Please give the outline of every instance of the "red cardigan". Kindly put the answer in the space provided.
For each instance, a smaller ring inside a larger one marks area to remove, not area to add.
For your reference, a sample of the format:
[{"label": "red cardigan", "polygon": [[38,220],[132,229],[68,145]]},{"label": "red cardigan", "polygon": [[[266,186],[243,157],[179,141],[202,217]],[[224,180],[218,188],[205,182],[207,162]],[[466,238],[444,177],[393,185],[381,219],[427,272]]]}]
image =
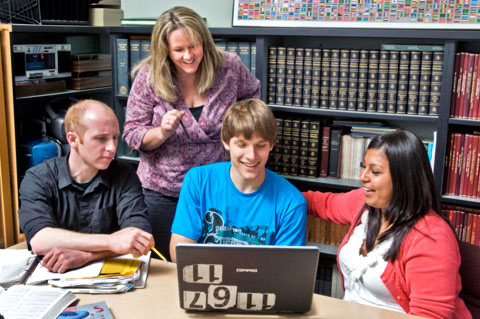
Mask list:
[{"label": "red cardigan", "polygon": [[[432,211],[416,223],[415,228],[409,231],[400,247],[399,255],[394,262],[389,261],[384,272],[381,276],[382,281],[400,306],[408,313],[429,318],[472,318],[462,299],[458,296],[461,290],[461,281],[459,270],[461,259],[457,242],[454,234],[447,223]],[[346,193],[324,193],[310,191],[303,193],[307,201],[308,213],[335,223],[344,225],[351,224],[350,229],[340,245],[339,250],[347,243],[354,229],[360,221],[354,224],[356,219],[365,203],[364,198],[364,190],[362,188]]]}]

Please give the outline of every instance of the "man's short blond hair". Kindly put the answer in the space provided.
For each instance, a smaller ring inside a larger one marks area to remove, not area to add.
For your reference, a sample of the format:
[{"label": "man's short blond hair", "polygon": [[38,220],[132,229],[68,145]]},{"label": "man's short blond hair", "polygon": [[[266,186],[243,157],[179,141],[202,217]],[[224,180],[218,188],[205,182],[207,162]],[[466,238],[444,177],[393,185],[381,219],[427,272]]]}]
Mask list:
[{"label": "man's short blond hair", "polygon": [[254,133],[258,134],[264,139],[269,141],[272,145],[275,143],[277,131],[277,126],[275,118],[270,108],[262,101],[258,99],[248,99],[236,103],[227,110],[222,123],[221,136],[223,142],[229,143],[230,139],[234,137],[242,136],[247,139],[250,139]]},{"label": "man's short blond hair", "polygon": [[91,99],[86,99],[78,102],[71,106],[67,111],[64,121],[65,129],[65,133],[72,132],[77,133],[82,138],[87,128],[83,120],[84,115],[92,106],[98,107],[111,115],[115,116],[115,114],[111,108],[103,102]]}]

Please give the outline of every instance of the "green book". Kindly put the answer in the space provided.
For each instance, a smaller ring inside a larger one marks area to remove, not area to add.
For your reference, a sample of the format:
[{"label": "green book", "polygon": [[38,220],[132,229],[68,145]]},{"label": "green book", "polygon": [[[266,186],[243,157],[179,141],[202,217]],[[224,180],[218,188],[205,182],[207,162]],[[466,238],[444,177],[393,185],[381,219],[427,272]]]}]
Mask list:
[{"label": "green book", "polygon": [[321,49],[313,48],[312,69],[312,78],[311,99],[310,104],[311,108],[319,108],[320,104],[320,96],[321,74],[321,62],[322,54]]},{"label": "green book", "polygon": [[438,45],[412,45],[408,44],[404,45],[400,44],[384,44],[381,46],[381,50],[398,51],[444,51],[444,46]]},{"label": "green book", "polygon": [[340,69],[339,73],[338,92],[338,109],[343,110],[347,110],[348,98],[349,72],[350,49],[342,49],[340,52]]},{"label": "green book", "polygon": [[311,97],[312,93],[312,75],[313,53],[313,48],[305,48],[304,57],[303,72],[303,76],[302,99],[302,107],[310,107]]},{"label": "green book", "polygon": [[398,81],[397,100],[397,104],[396,113],[403,114],[407,113],[408,91],[409,78],[410,58],[410,51],[401,51],[400,53],[399,76]]},{"label": "green book", "polygon": [[350,110],[355,111],[357,107],[357,91],[358,83],[359,61],[359,54],[360,54],[359,50],[350,50],[349,68],[348,87],[348,102],[347,109]]},{"label": "green book", "polygon": [[268,65],[267,80],[268,84],[267,89],[267,103],[270,104],[275,104],[277,79],[276,81],[277,73],[277,52],[278,48],[276,47],[270,47],[268,51]]},{"label": "green book", "polygon": [[388,72],[388,78],[387,101],[387,113],[395,113],[396,111],[397,96],[398,84],[399,60],[399,51],[390,51],[389,59]]},{"label": "green book", "polygon": [[338,109],[339,85],[340,59],[340,49],[331,49],[330,72],[330,83],[329,96],[329,100],[328,109]]},{"label": "green book", "polygon": [[420,79],[420,66],[422,53],[418,51],[412,51],[410,57],[409,77],[408,86],[408,93],[407,114],[418,114],[418,99]]},{"label": "green book", "polygon": [[320,97],[320,108],[327,109],[329,105],[329,98],[330,76],[331,53],[331,49],[322,49],[321,70],[321,74]]},{"label": "green book", "polygon": [[422,53],[420,71],[419,95],[418,100],[418,107],[417,114],[424,115],[428,114],[430,101],[430,93],[432,61],[432,51],[424,51]]},{"label": "green book", "polygon": [[303,86],[304,66],[304,58],[305,48],[295,48],[295,64],[294,85],[293,106],[302,107]]},{"label": "green book", "polygon": [[368,73],[368,77],[367,100],[367,111],[372,112],[376,112],[377,108],[378,83],[379,59],[379,50],[369,50]]},{"label": "green book", "polygon": [[388,83],[389,67],[390,51],[380,51],[379,62],[378,84],[377,97],[377,112],[381,113],[385,113],[387,110],[387,103]]},{"label": "green book", "polygon": [[284,47],[278,47],[277,54],[277,75],[276,79],[277,83],[276,88],[276,104],[278,105],[282,105],[284,104],[285,92],[285,84],[286,78],[285,80],[286,62],[286,48]]},{"label": "green book", "polygon": [[443,66],[444,52],[434,52],[432,59],[432,68],[431,79],[430,94],[429,115],[438,115],[440,106],[440,97],[442,80],[443,72]]},{"label": "green book", "polygon": [[359,67],[358,76],[357,99],[357,111],[365,111],[366,109],[367,96],[368,80],[368,72],[369,50],[361,50],[360,52]]}]

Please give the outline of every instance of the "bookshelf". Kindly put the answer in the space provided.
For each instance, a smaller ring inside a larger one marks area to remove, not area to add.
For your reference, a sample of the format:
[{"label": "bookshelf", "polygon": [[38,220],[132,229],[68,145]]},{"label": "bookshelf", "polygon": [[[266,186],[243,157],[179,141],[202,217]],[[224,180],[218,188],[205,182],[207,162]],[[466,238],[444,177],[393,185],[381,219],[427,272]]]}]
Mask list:
[{"label": "bookshelf", "polygon": [[[440,30],[432,29],[420,29],[414,30],[404,29],[354,28],[308,28],[300,27],[290,28],[234,27],[232,28],[211,28],[210,30],[214,39],[225,39],[233,41],[254,41],[256,45],[256,75],[262,83],[262,100],[268,101],[268,78],[269,48],[273,46],[280,47],[334,49],[377,50],[381,51],[382,45],[443,46],[442,76],[440,86],[440,96],[438,114],[428,115],[387,113],[292,106],[287,106],[283,104],[269,103],[276,116],[315,120],[381,121],[390,126],[410,130],[424,139],[432,139],[436,130],[436,142],[434,154],[434,175],[442,199],[442,203],[476,208],[480,207],[480,199],[447,195],[444,192],[447,176],[444,168],[448,163],[450,133],[471,133],[477,130],[480,125],[480,120],[454,118],[450,118],[450,106],[454,81],[455,55],[458,52],[480,53],[480,34],[477,30],[459,29]],[[360,181],[353,179],[331,178],[292,176],[288,174],[283,175],[301,190],[314,189],[325,191],[347,191],[360,186]],[[129,39],[131,35],[148,36],[152,32],[152,27],[109,27],[111,49],[116,60],[116,40],[120,38]],[[127,97],[114,94],[112,103],[121,119],[127,102]],[[138,163],[138,157],[132,156],[127,147],[119,151],[118,158],[134,163]],[[336,254],[336,249],[326,249],[327,253]],[[117,75],[114,67],[114,84]]]},{"label": "bookshelf", "polygon": [[[49,102],[63,98],[85,99],[90,98],[100,100],[110,105],[111,101],[111,86],[74,90],[69,88],[69,79],[65,78],[65,88],[54,92],[44,93],[22,94],[15,85],[15,67],[16,61],[13,54],[13,45],[34,45],[67,44],[70,37],[89,37],[97,41],[99,53],[110,53],[109,34],[105,28],[99,27],[72,25],[41,25],[13,24],[10,36],[10,51],[12,55],[11,78],[13,85],[13,117],[15,135],[14,140],[16,148],[15,174],[12,174],[14,199],[15,206],[18,210],[18,188],[28,167],[25,146],[31,142],[42,138],[42,130],[39,121],[43,120],[46,114],[45,107]],[[15,233],[17,242],[23,240],[23,235],[19,231],[18,220],[14,220],[11,226]]]}]

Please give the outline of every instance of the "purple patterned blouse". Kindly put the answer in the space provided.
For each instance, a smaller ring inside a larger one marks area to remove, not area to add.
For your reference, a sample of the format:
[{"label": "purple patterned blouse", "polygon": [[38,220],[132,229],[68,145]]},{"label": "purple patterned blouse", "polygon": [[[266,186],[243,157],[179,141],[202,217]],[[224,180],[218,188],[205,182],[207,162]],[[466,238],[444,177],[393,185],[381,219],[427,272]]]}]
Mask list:
[{"label": "purple patterned blouse", "polygon": [[[232,53],[224,52],[224,64],[217,73],[214,83],[207,91],[205,104],[198,122],[194,118],[183,99],[177,101],[175,105],[177,109],[185,111],[182,120],[191,138],[191,142],[187,140],[181,126],[161,145],[156,149],[149,151],[142,151],[137,173],[143,187],[160,193],[164,195],[178,197],[184,176],[189,169],[196,166],[227,160],[227,155],[222,145],[220,135],[222,121],[226,109],[237,101],[249,98],[260,98],[260,81],[254,77],[242,63],[239,57]],[[139,150],[144,136],[147,131],[160,125],[162,117],[165,113],[172,109],[172,105],[157,95],[147,81],[150,71],[150,66],[146,65],[138,73],[132,86],[128,100],[124,127],[123,138],[132,149]]]}]

